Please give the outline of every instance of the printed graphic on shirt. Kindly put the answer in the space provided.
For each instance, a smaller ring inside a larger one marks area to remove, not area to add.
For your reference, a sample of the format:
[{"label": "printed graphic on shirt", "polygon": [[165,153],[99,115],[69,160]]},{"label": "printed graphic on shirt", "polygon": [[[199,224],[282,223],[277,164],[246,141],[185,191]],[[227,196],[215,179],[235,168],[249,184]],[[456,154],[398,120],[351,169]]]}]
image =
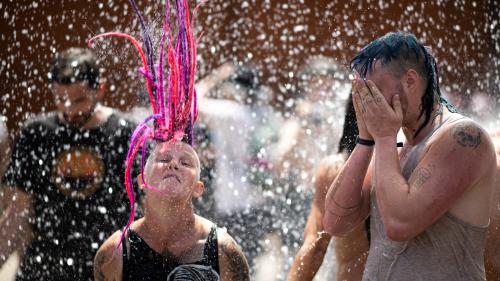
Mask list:
[{"label": "printed graphic on shirt", "polygon": [[90,147],[80,147],[76,148],[71,148],[67,150],[63,150],[55,159],[55,163],[52,169],[52,175],[51,180],[61,193],[70,198],[80,200],[85,199],[95,193],[101,186],[104,176],[104,164],[100,157],[95,150]]}]

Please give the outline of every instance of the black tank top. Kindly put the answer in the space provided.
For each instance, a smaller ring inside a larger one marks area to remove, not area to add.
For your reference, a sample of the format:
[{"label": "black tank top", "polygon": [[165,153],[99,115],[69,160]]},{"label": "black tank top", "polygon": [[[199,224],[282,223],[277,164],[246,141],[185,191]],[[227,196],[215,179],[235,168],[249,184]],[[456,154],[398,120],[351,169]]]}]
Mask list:
[{"label": "black tank top", "polygon": [[158,280],[167,281],[182,280],[205,281],[219,281],[218,243],[217,236],[217,226],[213,225],[206,241],[202,260],[192,263],[182,264],[172,258],[168,259],[159,253],[150,248],[148,244],[134,230],[129,229],[126,236],[122,242],[123,268],[123,281]]}]

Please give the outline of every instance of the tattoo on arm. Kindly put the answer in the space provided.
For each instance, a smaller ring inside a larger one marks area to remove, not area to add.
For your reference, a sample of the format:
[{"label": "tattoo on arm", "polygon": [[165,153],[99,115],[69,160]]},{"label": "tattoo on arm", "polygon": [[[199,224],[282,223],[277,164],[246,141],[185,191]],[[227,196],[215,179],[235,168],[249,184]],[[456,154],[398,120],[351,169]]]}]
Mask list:
[{"label": "tattoo on arm", "polygon": [[105,276],[102,270],[102,266],[105,262],[107,258],[107,255],[103,253],[97,256],[94,264],[95,280],[98,281],[102,281],[106,280]]},{"label": "tattoo on arm", "polygon": [[228,267],[227,269],[230,273],[232,280],[245,281],[249,281],[249,270],[247,262],[242,252],[238,250],[236,245],[228,245],[224,247],[224,252],[228,260]]},{"label": "tattoo on arm", "polygon": [[481,129],[476,126],[472,124],[460,124],[452,129],[452,134],[453,138],[457,141],[457,143],[464,147],[470,147],[474,149],[478,148],[481,143],[481,137],[482,133]]},{"label": "tattoo on arm", "polygon": [[413,187],[418,188],[424,185],[427,180],[431,177],[430,166],[426,167],[423,167],[417,168],[413,175],[414,180],[413,181]]}]

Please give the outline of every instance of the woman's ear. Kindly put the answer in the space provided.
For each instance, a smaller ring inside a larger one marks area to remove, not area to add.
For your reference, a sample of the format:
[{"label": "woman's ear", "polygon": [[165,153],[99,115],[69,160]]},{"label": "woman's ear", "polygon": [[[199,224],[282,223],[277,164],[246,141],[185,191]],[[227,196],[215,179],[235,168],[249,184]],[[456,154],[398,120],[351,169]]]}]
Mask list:
[{"label": "woman's ear", "polygon": [[137,180],[140,190],[143,190],[145,186],[145,184],[143,180],[143,174],[141,173],[137,176]]},{"label": "woman's ear", "polygon": [[193,197],[197,198],[202,196],[203,193],[205,188],[204,183],[200,181],[197,181],[195,184],[194,190],[193,193]]}]

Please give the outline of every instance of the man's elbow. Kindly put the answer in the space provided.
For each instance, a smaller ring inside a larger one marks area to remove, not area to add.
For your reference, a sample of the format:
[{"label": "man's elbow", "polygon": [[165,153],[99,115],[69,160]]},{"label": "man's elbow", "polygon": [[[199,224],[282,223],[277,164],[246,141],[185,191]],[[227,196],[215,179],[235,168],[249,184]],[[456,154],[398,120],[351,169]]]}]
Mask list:
[{"label": "man's elbow", "polygon": [[335,223],[333,223],[334,218],[327,214],[324,215],[322,223],[323,223],[323,226],[326,232],[333,236],[336,236],[338,231],[338,228],[337,228]]},{"label": "man's elbow", "polygon": [[337,217],[326,214],[325,215],[323,219],[323,226],[326,232],[332,236],[345,236],[350,232],[352,228],[348,227],[342,220],[342,219]]}]

